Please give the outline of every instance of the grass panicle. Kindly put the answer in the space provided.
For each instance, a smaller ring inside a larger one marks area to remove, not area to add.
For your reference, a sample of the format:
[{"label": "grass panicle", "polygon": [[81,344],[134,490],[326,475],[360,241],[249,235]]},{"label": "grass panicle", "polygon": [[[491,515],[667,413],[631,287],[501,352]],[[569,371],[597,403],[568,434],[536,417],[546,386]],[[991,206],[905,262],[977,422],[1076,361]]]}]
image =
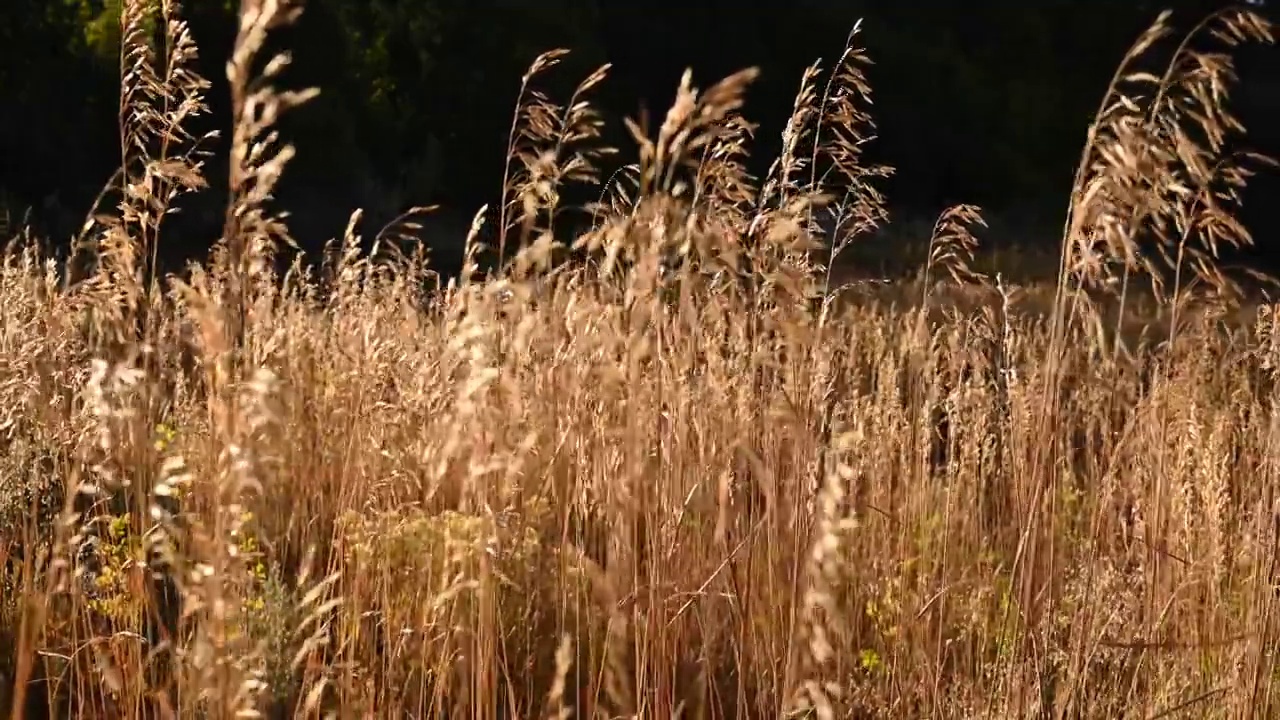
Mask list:
[{"label": "grass panicle", "polygon": [[228,73],[231,88],[230,203],[209,259],[166,278],[155,265],[167,218],[185,195],[200,192],[212,141],[187,129],[207,109],[191,33],[175,0],[122,2],[120,164],[77,239],[93,261],[73,280],[6,216],[0,235],[18,235],[0,261],[0,707],[12,717],[855,718],[871,717],[1042,718],[1274,717],[1280,705],[1277,647],[1278,310],[1249,300],[1220,257],[1253,241],[1235,217],[1243,187],[1265,159],[1245,153],[1229,102],[1234,47],[1273,38],[1266,22],[1244,10],[1217,11],[1181,40],[1163,15],[1124,58],[1089,130],[1066,215],[1057,283],[1024,282],[979,245],[980,210],[962,203],[937,217],[913,281],[842,285],[848,248],[872,241],[889,216],[879,184],[892,170],[866,160],[876,133],[859,25],[834,63],[803,72],[777,160],[762,178],[746,169],[759,129],[742,114],[756,68],[701,86],[686,72],[661,123],[628,120],[635,156],[615,164],[592,99],[609,67],[591,72],[562,100],[538,88],[566,51],[542,54],[520,80],[501,194],[474,215],[459,276],[443,284],[413,236],[429,206],[413,206],[366,243],[357,210],[316,269],[289,257],[288,217],[273,196],[294,155],[276,125],[316,93],[279,87],[289,55],[264,56],[271,33],[297,20],[301,5],[283,0],[244,0]]}]

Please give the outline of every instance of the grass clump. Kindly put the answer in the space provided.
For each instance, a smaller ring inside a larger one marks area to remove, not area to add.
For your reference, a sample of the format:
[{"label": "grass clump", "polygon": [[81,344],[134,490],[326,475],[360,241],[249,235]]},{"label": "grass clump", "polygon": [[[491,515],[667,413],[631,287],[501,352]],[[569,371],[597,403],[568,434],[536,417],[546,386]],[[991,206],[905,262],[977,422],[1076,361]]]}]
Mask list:
[{"label": "grass clump", "polygon": [[[15,717],[974,717],[1271,717],[1277,708],[1276,510],[1276,308],[1251,305],[1216,261],[1223,247],[1251,242],[1232,214],[1254,158],[1225,150],[1238,125],[1225,106],[1231,57],[1200,42],[1271,41],[1270,28],[1247,11],[1212,14],[1158,74],[1143,70],[1167,29],[1163,16],[1126,59],[1089,133],[1064,231],[1058,283],[1046,289],[979,272],[981,210],[965,204],[940,213],[914,282],[871,293],[839,284],[838,254],[867,240],[888,218],[876,182],[890,171],[862,161],[874,130],[857,29],[827,75],[817,63],[803,75],[780,157],[763,179],[743,167],[755,129],[740,113],[754,69],[699,90],[688,73],[658,127],[629,123],[638,159],[608,176],[591,94],[609,69],[593,72],[562,105],[536,88],[563,52],[541,56],[523,79],[494,233],[478,212],[459,279],[435,288],[423,253],[393,252],[392,239],[412,232],[417,207],[367,246],[349,229],[316,272],[282,255],[289,231],[267,201],[293,153],[274,132],[276,119],[315,94],[272,87],[288,56],[256,61],[270,31],[297,18],[296,6],[272,0],[245,1],[232,63],[231,203],[214,253],[179,279],[158,277],[154,254],[175,197],[202,189],[203,141],[183,132],[208,85],[190,69],[195,48],[176,1],[122,3],[122,169],[81,235],[89,270],[65,283],[33,246],[16,245],[0,265],[0,562],[0,704]],[[599,203],[572,209],[560,201],[570,183],[597,187]],[[496,240],[499,267],[480,273],[483,240]]]}]

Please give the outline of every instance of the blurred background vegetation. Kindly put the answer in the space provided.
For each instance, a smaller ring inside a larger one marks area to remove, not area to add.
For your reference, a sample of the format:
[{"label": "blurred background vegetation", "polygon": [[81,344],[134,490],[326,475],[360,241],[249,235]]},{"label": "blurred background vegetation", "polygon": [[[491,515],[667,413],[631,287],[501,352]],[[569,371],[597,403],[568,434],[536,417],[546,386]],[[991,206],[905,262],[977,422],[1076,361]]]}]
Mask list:
[{"label": "blurred background vegetation", "polygon": [[[522,73],[537,53],[560,46],[573,50],[551,77],[568,88],[604,61],[615,66],[597,99],[612,122],[611,139],[630,158],[620,118],[646,111],[660,120],[686,66],[701,88],[746,65],[763,69],[746,114],[760,125],[755,159],[763,172],[774,152],[803,68],[819,57],[834,62],[854,21],[863,18],[863,40],[873,61],[874,114],[881,132],[872,157],[897,169],[887,188],[896,218],[929,218],[951,202],[976,202],[1007,226],[1027,229],[1020,241],[1052,244],[1090,118],[1124,50],[1162,9],[1170,8],[1185,28],[1222,3],[1205,0],[1043,0],[1003,3],[782,0],[673,2],[669,0],[309,0],[301,22],[275,39],[295,55],[288,82],[321,87],[320,99],[288,120],[286,132],[300,149],[280,199],[294,212],[293,229],[303,246],[313,248],[341,230],[351,209],[363,206],[372,225],[410,206],[439,202],[465,222],[480,205],[498,198],[507,132]],[[55,239],[74,232],[95,195],[117,165],[118,0],[3,0],[0,4],[0,201],[19,217],[24,210]],[[209,129],[229,127],[224,65],[235,35],[237,0],[189,0],[187,7],[211,87]],[[1280,151],[1280,65],[1272,48],[1244,51],[1237,106],[1260,150]],[[171,238],[168,251],[186,257],[203,253],[219,230],[217,190],[225,171],[214,164],[208,210],[193,211],[180,244]],[[1269,232],[1264,196],[1277,194],[1276,184],[1262,181],[1253,189],[1245,214],[1262,243]]]}]

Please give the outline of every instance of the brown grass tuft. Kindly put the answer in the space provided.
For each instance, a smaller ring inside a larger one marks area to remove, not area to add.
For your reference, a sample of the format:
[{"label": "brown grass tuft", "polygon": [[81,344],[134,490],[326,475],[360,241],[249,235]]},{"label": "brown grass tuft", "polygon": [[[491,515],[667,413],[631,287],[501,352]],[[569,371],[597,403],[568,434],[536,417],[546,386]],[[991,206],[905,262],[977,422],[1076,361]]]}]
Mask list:
[{"label": "brown grass tuft", "polygon": [[[1232,46],[1271,39],[1271,29],[1249,12],[1218,11],[1176,48],[1162,75],[1143,71],[1169,28],[1164,15],[1124,59],[1088,137],[1070,204],[1057,286],[1039,288],[976,272],[978,208],[962,204],[940,215],[916,282],[873,292],[833,289],[836,257],[888,219],[876,182],[890,172],[862,160],[874,131],[857,29],[826,77],[817,63],[803,74],[780,157],[763,179],[745,170],[755,128],[740,113],[755,69],[700,89],[688,73],[659,128],[630,121],[638,158],[605,178],[600,116],[588,101],[608,67],[590,74],[562,104],[534,87],[564,52],[542,55],[522,80],[496,222],[499,266],[481,275],[485,208],[476,214],[461,279],[433,288],[422,252],[402,252],[421,207],[382,231],[366,254],[351,222],[317,274],[283,262],[289,227],[270,195],[293,155],[273,130],[277,119],[315,94],[275,88],[288,55],[257,63],[269,32],[297,18],[292,2],[245,0],[230,69],[235,117],[227,223],[211,257],[181,278],[158,278],[154,260],[166,212],[180,194],[202,190],[203,141],[182,129],[202,109],[207,84],[190,69],[195,49],[176,1],[130,0],[122,13],[121,169],[83,231],[96,262],[87,276],[67,285],[34,245],[15,245],[0,263],[0,705],[14,717],[1038,717],[1273,717],[1280,706],[1277,643],[1277,312],[1247,305],[1216,261],[1221,249],[1251,242],[1232,214],[1255,157],[1225,150],[1239,125],[1227,108]],[[568,184],[598,186],[600,202],[576,209],[561,201]],[[592,214],[588,231],[564,241],[577,211]],[[163,47],[144,29],[162,21]]]}]

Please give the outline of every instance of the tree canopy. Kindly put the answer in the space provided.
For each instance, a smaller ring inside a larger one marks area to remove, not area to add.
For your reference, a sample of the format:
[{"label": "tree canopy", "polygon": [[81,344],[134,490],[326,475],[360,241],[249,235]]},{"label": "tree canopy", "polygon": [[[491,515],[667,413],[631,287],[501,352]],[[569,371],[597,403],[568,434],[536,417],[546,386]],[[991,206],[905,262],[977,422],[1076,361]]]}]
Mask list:
[{"label": "tree canopy", "polygon": [[[568,87],[607,60],[615,65],[598,98],[624,144],[620,120],[645,109],[660,118],[687,66],[701,87],[747,65],[762,68],[746,113],[760,124],[760,162],[769,162],[804,67],[820,57],[834,63],[851,26],[863,19],[862,39],[873,61],[874,114],[881,133],[873,157],[897,167],[889,196],[896,205],[930,207],[962,199],[996,209],[1061,203],[1095,106],[1126,48],[1166,4],[1188,23],[1216,4],[1207,0],[1099,3],[1082,0],[1042,0],[1032,3],[881,3],[826,0],[744,3],[723,1],[626,3],[595,0],[309,0],[301,22],[275,39],[295,55],[288,82],[319,86],[322,96],[285,126],[301,152],[287,187],[325,207],[349,208],[381,203],[389,208],[439,201],[469,210],[492,199],[499,187],[506,136],[522,73],[539,52],[562,46],[574,51],[555,76]],[[4,0],[0,10],[0,190],[33,206],[56,191],[68,205],[84,205],[118,163],[115,133],[119,0]],[[202,0],[186,4],[212,87],[213,124],[227,124],[224,66],[235,32],[236,0]],[[317,218],[332,234],[334,217]]]}]

